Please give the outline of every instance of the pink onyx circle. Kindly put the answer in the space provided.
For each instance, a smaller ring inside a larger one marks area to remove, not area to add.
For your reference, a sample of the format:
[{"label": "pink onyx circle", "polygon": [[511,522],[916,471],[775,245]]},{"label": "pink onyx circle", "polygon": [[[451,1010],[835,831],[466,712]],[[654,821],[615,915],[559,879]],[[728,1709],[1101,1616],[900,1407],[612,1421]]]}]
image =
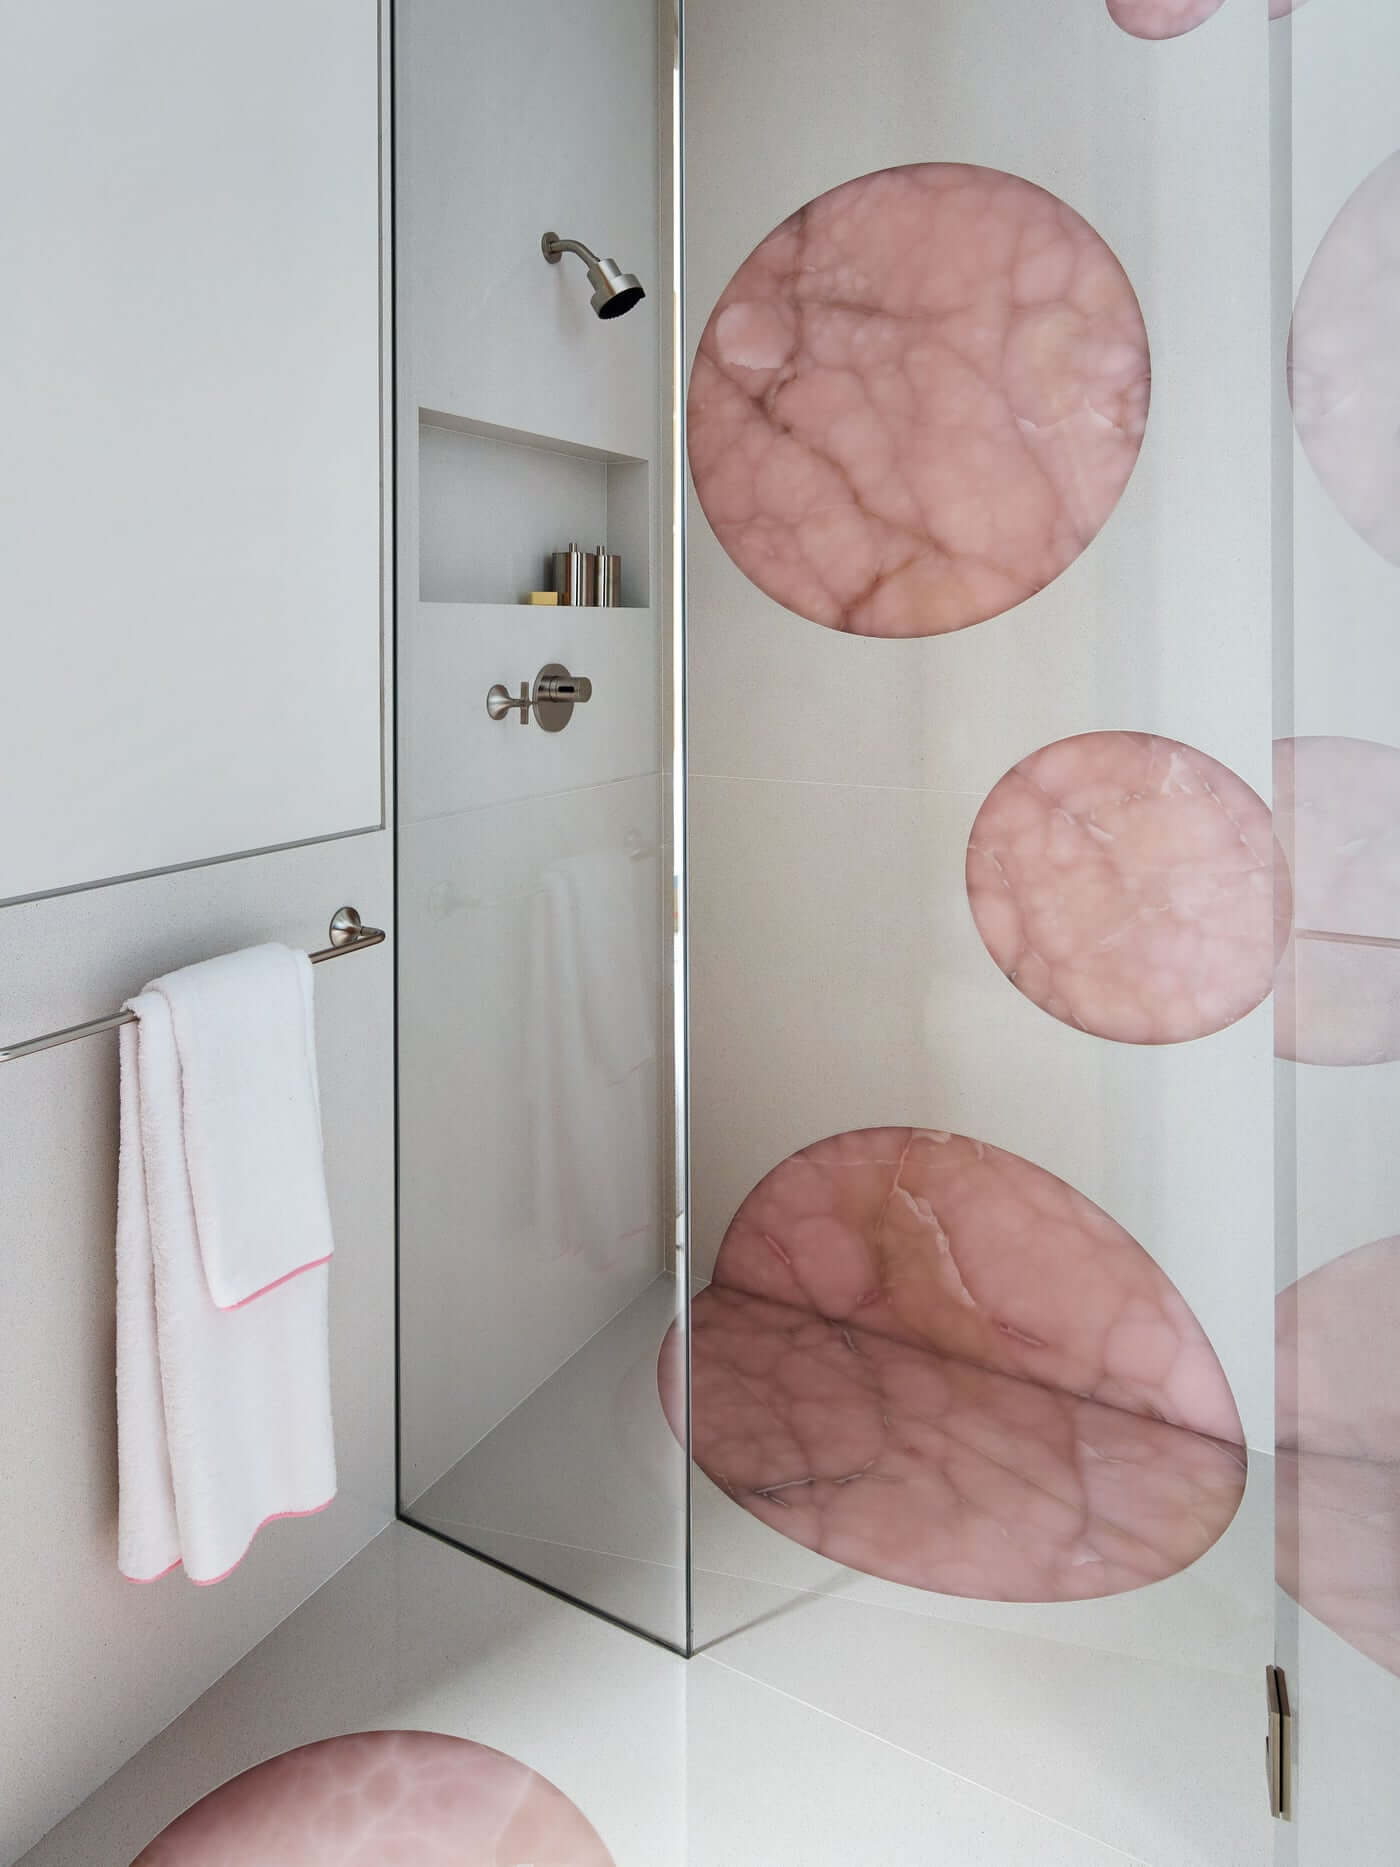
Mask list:
[{"label": "pink onyx circle", "polygon": [[1293,936],[1278,968],[1274,1001],[1276,1054],[1301,1063],[1342,1066],[1400,1061],[1400,747],[1340,736],[1310,736],[1278,741],[1274,749],[1274,822],[1292,879]]},{"label": "pink onyx circle", "polygon": [[966,881],[972,916],[991,957],[1022,994],[1062,1022],[1103,1038],[1143,1044],[1178,1042],[1217,1032],[1251,1011],[1267,997],[1286,930],[1287,886],[1276,856],[1269,808],[1242,779],[1210,756],[1176,741],[1142,733],[1107,731],[1066,738],[1031,753],[996,783],[977,813],[967,849]]},{"label": "pink onyx circle", "polygon": [[595,1867],[616,1867],[613,1858],[577,1807],[547,1780],[510,1756],[475,1742],[425,1731],[373,1731],[314,1742],[273,1758],[228,1781],[181,1815],[141,1852],[132,1867],[313,1867]]},{"label": "pink onyx circle", "polygon": [[1060,575],[1096,536],[1117,503],[1139,454],[1149,399],[1149,348],[1140,306],[1124,270],[1095,229],[1063,201],[1027,180],[987,168],[929,162],[867,174],[818,197],[771,232],[740,267],[712,309],[692,368],[687,406],[689,459],[696,495],[718,540],[738,568],[764,593],[807,620],[862,636],[907,637],[950,632],[1004,613]]},{"label": "pink onyx circle", "polygon": [[1313,469],[1347,524],[1390,563],[1400,565],[1400,324],[1400,155],[1397,151],[1364,180],[1340,210],[1309,265],[1296,301],[1289,346],[1289,376],[1295,428]]},{"label": "pink onyx circle", "polygon": [[[782,1161],[745,1198],[723,1238],[712,1282],[691,1305],[692,1451],[698,1466],[738,1505],[780,1534],[850,1568],[921,1589],[988,1600],[1059,1601],[1105,1597],[1163,1579],[1194,1562],[1227,1528],[1242,1495],[1246,1464],[1240,1420],[1223,1369],[1184,1299],[1138,1242],[1090,1200],[1033,1162],[971,1138],[934,1130],[883,1128],[837,1134]],[[686,1346],[674,1329],[661,1351],[661,1400],[679,1438],[685,1421],[673,1375]]]},{"label": "pink onyx circle", "polygon": [[1400,1336],[1400,1238],[1388,1237],[1356,1248],[1313,1271],[1282,1292],[1277,1302],[1277,1572],[1279,1583],[1300,1605],[1360,1653],[1400,1678],[1400,1365],[1394,1347]]},{"label": "pink onyx circle", "polygon": [[[1106,0],[1108,12],[1113,21],[1132,36],[1150,40],[1170,39],[1184,35],[1212,18],[1224,0]],[[1269,0],[1269,19],[1280,19],[1299,9],[1307,0]]]},{"label": "pink onyx circle", "polygon": [[1223,0],[1107,0],[1107,9],[1113,21],[1132,36],[1152,40],[1175,38],[1191,31],[1213,16],[1223,4]]}]

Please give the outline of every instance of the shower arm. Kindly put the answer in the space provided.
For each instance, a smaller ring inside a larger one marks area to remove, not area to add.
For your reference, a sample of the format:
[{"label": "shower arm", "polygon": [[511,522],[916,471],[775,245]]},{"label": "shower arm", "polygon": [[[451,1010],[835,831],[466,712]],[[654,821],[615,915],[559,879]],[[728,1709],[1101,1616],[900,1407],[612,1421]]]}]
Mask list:
[{"label": "shower arm", "polygon": [[547,261],[552,264],[559,264],[565,251],[578,255],[589,267],[596,267],[600,264],[598,255],[582,242],[557,236],[546,232],[541,242],[541,248]]}]

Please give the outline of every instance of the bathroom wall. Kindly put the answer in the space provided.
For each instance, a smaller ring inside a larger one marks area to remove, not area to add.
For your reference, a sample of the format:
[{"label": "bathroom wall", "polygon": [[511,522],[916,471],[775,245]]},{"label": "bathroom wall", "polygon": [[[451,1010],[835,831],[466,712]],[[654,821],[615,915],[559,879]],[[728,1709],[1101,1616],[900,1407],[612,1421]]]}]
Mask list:
[{"label": "bathroom wall", "polygon": [[[685,29],[687,358],[740,263],[784,218],[841,182],[900,164],[980,164],[1038,184],[1082,215],[1120,262],[1139,300],[1151,350],[1151,406],[1140,456],[1111,517],[1066,570],[994,617],[948,633],[882,639],[811,622],[763,592],[722,547],[690,481],[688,564],[693,1229],[697,1279],[706,1279],[729,1221],[750,1188],[794,1151],[842,1131],[902,1125],[969,1136],[1050,1169],[1124,1226],[1179,1289],[1221,1360],[1256,1458],[1244,1507],[1219,1544],[1183,1575],[1110,1600],[988,1602],[896,1586],[795,1546],[774,1499],[756,1528],[719,1488],[697,1480],[697,1611],[726,1627],[788,1604],[808,1618],[803,1679],[757,1633],[730,1650],[733,1662],[1060,1818],[1141,1859],[1214,1859],[1201,1835],[1214,1822],[1220,1857],[1261,1860],[1268,1833],[1243,1774],[1260,1669],[1271,1650],[1268,1469],[1272,1435],[1272,1032],[1268,1003],[1191,1042],[1118,1042],[1050,1016],[997,970],[972,918],[963,873],[974,818],[997,780],[1038,748],[1095,730],[1159,734],[1210,755],[1267,801],[1270,793],[1270,379],[1268,53],[1264,9],[1231,0],[1198,32],[1156,43],[1122,31],[1100,1],[999,0],[995,7],[903,0],[870,13],[843,0],[693,0]],[[1175,1767],[1198,1782],[1202,1827],[1188,1834],[1168,1789],[1097,1720],[1140,1694],[1191,1733]],[[858,1701],[840,1682],[884,1653],[885,1696]],[[754,324],[753,368],[776,363],[783,346]],[[1052,1263],[1011,1281],[1053,1295],[1060,1274]],[[1082,1782],[1069,1753],[1096,1755],[1097,1782]]]},{"label": "bathroom wall", "polygon": [[[139,597],[145,547],[101,556],[113,497],[156,503],[173,533],[184,522],[169,504],[169,460],[138,459],[66,476],[63,547],[49,570],[85,563],[105,597],[66,605],[63,676],[76,693],[112,672],[104,716],[86,737],[52,694],[26,686],[25,633],[45,612],[6,583],[8,710],[22,744],[44,741],[44,756],[5,776],[1,812],[10,834],[42,826],[54,882],[85,884],[150,860],[190,867],[0,908],[0,1043],[101,1015],[158,972],[261,939],[322,947],[332,911],[348,902],[381,926],[392,918],[391,837],[382,829],[199,867],[250,840],[283,843],[379,819],[379,447],[379,364],[376,343],[333,350],[349,405],[314,440],[322,525],[286,537],[277,517],[299,503],[279,478],[288,462],[274,429],[203,404],[208,424],[186,437],[182,472],[193,479],[206,445],[224,450],[217,472],[274,494],[265,526],[234,523],[236,504],[196,515],[210,604],[185,591],[178,657],[165,634],[171,612],[147,613]],[[177,1574],[142,1588],[116,1573],[113,1263],[117,1119],[117,1040],[108,1034],[0,1067],[0,1285],[9,1341],[0,1362],[0,1567],[6,1604],[0,1636],[0,1860],[12,1861],[213,1682],[393,1516],[393,1269],[392,945],[316,969],[316,997],[327,1168],[336,1237],[331,1320],[339,1497],[320,1517],[268,1527],[232,1578],[198,1589]],[[377,37],[374,5],[180,9],[144,3],[123,9],[120,33],[64,15],[61,77],[27,67],[56,55],[58,21],[10,9],[3,28],[5,84],[42,86],[53,107],[23,163],[25,210],[57,242],[67,204],[63,176],[112,161],[113,118],[82,100],[117,97],[135,176],[159,169],[162,211],[176,201],[202,240],[237,218],[255,251],[266,177],[238,155],[291,147],[315,94],[318,156],[303,168],[289,158],[275,178],[281,211],[333,224],[346,264],[279,313],[289,360],[324,342],[327,325],[358,327],[368,278],[378,317]],[[174,409],[201,395],[200,340],[220,344],[219,381],[235,380],[238,344],[194,291],[172,294],[183,334],[158,382],[139,377],[146,352],[109,351],[73,422],[93,438],[125,403],[149,442]],[[223,684],[262,696],[258,725],[230,756],[218,702]],[[58,402],[74,388],[73,352],[51,348],[41,366]],[[297,614],[250,608],[249,585],[299,593]],[[203,753],[172,716],[177,701],[211,724]],[[131,770],[162,779],[149,826],[138,818],[151,793],[119,782]],[[181,839],[132,854],[148,827],[162,836],[178,825]],[[326,473],[333,434],[358,440]],[[201,192],[211,162],[224,179],[216,202]],[[62,141],[66,162],[53,169],[40,147]],[[342,564],[326,557],[349,531],[355,542]],[[307,558],[318,558],[319,595],[307,590]],[[215,97],[188,89],[192,62]],[[87,276],[97,261],[87,246],[72,261]],[[240,105],[232,130],[213,105]],[[260,627],[278,616],[276,652]],[[310,761],[314,811],[303,811]],[[255,295],[246,271],[234,294]],[[169,741],[168,768],[151,750]]]},{"label": "bathroom wall", "polygon": [[[1122,262],[1141,302],[1152,350],[1152,405],[1138,466],[1105,529],[1060,578],[1006,614],[944,636],[884,641],[815,626],[767,598],[731,563],[692,494],[688,542],[695,1250],[703,1272],[739,1199],[792,1149],[840,1130],[909,1119],[995,1141],[1049,1167],[1115,1215],[1179,1284],[1225,1361],[1253,1444],[1271,1442],[1270,1321],[1257,1300],[1272,1265],[1268,1008],[1211,1037],[1182,1045],[1114,1044],[1066,1028],[1014,991],[990,963],[968,909],[962,870],[971,821],[993,783],[1029,752],[1074,733],[1115,727],[1165,734],[1212,754],[1269,797],[1268,215],[1266,38],[1246,8],[1227,9],[1204,31],[1155,49],[1117,30],[1096,5],[1049,10],[1018,0],[987,10],[913,3],[888,10],[873,36],[844,1],[753,9],[707,0],[690,14],[687,42],[687,294],[691,351],[718,295],[749,250],[787,215],[837,182],[897,163],[945,160],[986,164],[1038,182],[1079,210]],[[859,82],[826,84],[847,60]]]},{"label": "bathroom wall", "polygon": [[[660,324],[666,298],[658,275],[657,36],[655,0],[606,0],[465,10],[444,0],[402,0],[397,16],[399,306],[401,1395],[403,1500],[414,1500],[654,1279],[662,1266],[667,1111],[660,958],[669,868],[661,812]],[[588,548],[604,540],[624,555],[623,608],[531,610],[519,599],[546,584],[545,553],[575,540]],[[513,691],[554,660],[593,680],[593,697],[558,736],[487,719],[485,693],[497,681]],[[545,265],[539,242],[546,229],[580,239],[642,277],[648,298],[617,321],[596,320],[580,262]],[[611,930],[550,962],[549,889],[575,887]],[[625,1107],[577,1048],[590,1022],[629,1032],[632,1102]]]},{"label": "bathroom wall", "polygon": [[0,469],[0,547],[13,630],[6,657],[9,723],[0,741],[0,793],[28,800],[0,831],[0,901],[381,825],[378,406],[361,394],[379,353],[376,0],[304,0],[193,8],[162,0],[119,9],[84,0],[64,10],[7,8],[0,127],[5,172],[31,178],[11,199],[0,249],[9,286],[0,309],[8,445]]},{"label": "bathroom wall", "polygon": [[[7,1759],[0,1799],[0,1859],[11,1861],[217,1678],[382,1527],[393,1512],[392,1207],[392,948],[385,946],[316,969],[316,995],[327,1168],[337,1248],[331,1279],[333,1370],[339,1497],[322,1516],[266,1528],[235,1575],[211,1588],[194,1588],[178,1572],[145,1588],[124,1581],[115,1570],[114,1231],[117,1112],[116,1038],[104,1035],[0,1068],[0,1236],[10,1345],[0,1367],[0,1460],[6,1504],[3,1541],[5,1698],[0,1703],[0,1739]],[[150,976],[223,950],[268,939],[322,946],[329,913],[346,901],[382,923],[392,902],[389,838],[380,833],[3,909],[0,916],[5,1032],[23,1037],[106,1012]]]}]

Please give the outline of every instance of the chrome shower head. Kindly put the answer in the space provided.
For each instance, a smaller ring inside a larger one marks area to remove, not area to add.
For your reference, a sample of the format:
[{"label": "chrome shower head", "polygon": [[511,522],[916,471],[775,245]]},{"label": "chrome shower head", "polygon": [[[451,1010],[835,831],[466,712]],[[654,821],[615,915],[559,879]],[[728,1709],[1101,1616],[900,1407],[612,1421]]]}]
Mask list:
[{"label": "chrome shower head", "polygon": [[549,264],[558,264],[564,252],[572,252],[584,261],[593,291],[591,306],[598,318],[609,319],[623,315],[645,296],[644,289],[635,275],[621,270],[612,258],[600,258],[581,242],[561,238],[553,232],[545,232],[540,245]]}]

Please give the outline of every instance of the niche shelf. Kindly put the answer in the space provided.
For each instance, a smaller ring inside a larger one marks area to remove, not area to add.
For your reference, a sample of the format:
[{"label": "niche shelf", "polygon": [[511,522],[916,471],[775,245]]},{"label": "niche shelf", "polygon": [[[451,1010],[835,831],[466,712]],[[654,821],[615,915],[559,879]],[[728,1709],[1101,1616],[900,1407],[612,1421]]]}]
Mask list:
[{"label": "niche shelf", "polygon": [[602,543],[622,557],[622,609],[649,608],[651,542],[650,463],[643,459],[422,408],[418,411],[419,596],[422,603],[519,604],[529,590],[553,587],[546,566],[550,554],[574,541],[588,551]]}]

